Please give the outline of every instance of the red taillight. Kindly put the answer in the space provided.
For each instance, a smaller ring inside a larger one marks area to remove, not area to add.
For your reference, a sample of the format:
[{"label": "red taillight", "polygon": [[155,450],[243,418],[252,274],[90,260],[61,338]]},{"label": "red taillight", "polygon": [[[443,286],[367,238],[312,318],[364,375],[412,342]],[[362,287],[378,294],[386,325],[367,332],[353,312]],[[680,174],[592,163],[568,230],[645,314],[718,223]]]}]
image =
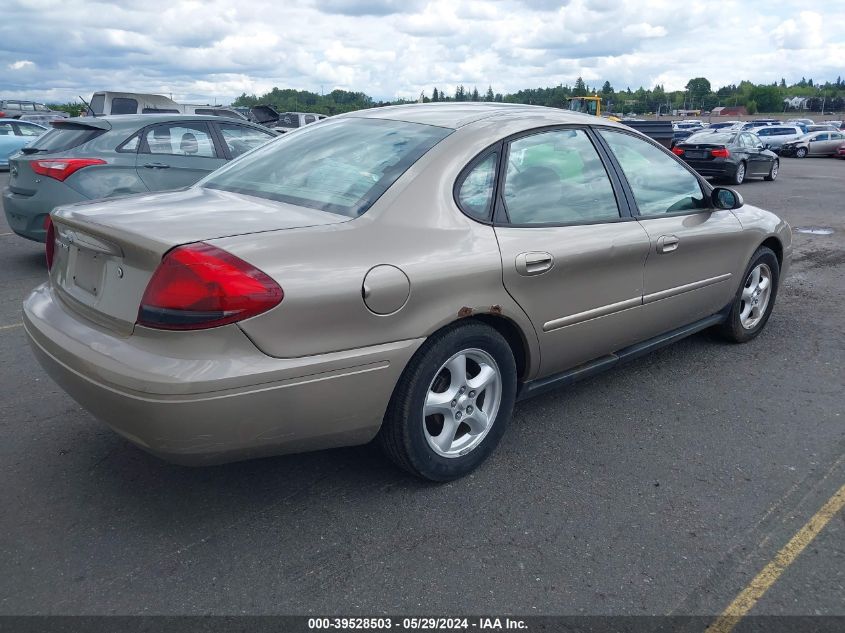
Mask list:
[{"label": "red taillight", "polygon": [[205,329],[239,321],[260,314],[278,305],[283,299],[283,289],[266,274],[230,253],[201,242],[175,248],[166,254],[150,281],[143,296],[138,316],[138,324],[153,328],[171,330],[186,330]]},{"label": "red taillight", "polygon": [[684,155],[684,151],[683,149],[678,147],[674,147],[671,151],[675,154],[679,156],[683,156]]},{"label": "red taillight", "polygon": [[43,159],[31,161],[30,165],[34,173],[62,181],[66,180],[70,175],[81,169],[89,166],[106,164],[106,161],[100,159],[78,158],[58,158],[54,159]]},{"label": "red taillight", "polygon": [[711,150],[711,156],[716,157],[727,158],[731,155],[727,148],[719,148]]},{"label": "red taillight", "polygon": [[0,118],[4,118],[6,117],[6,113],[4,111],[0,111]]},{"label": "red taillight", "polygon": [[50,215],[47,215],[44,221],[44,228],[46,229],[45,244],[46,260],[48,271],[52,268],[54,258],[55,246],[55,229]]}]

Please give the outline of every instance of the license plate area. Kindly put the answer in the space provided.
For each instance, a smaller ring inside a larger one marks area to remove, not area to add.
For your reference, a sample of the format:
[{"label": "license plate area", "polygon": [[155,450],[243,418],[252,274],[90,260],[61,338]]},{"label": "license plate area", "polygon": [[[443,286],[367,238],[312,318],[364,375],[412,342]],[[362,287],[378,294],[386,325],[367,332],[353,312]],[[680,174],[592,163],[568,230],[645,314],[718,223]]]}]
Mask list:
[{"label": "license plate area", "polygon": [[98,293],[98,290],[102,290],[102,282],[104,266],[106,257],[101,254],[78,248],[76,250],[75,264],[72,278],[75,286],[96,297]]},{"label": "license plate area", "polygon": [[687,157],[699,159],[707,157],[707,152],[699,150],[687,150],[685,153]]}]

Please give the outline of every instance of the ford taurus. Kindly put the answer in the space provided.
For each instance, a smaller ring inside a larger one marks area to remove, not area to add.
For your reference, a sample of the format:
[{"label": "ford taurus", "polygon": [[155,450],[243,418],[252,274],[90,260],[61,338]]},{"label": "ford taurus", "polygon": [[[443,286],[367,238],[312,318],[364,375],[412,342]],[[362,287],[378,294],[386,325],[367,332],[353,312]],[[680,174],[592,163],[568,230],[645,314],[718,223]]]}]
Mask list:
[{"label": "ford taurus", "polygon": [[621,124],[562,110],[499,104],[422,104],[359,111],[301,128],[243,156],[185,190],[64,206],[52,212],[47,239],[49,279],[24,301],[24,326],[38,359],[50,375],[84,407],[138,446],[173,462],[200,464],[378,441],[395,464],[421,477],[442,481],[468,474],[492,452],[505,432],[516,401],[619,364],[705,328],[716,328],[731,342],[749,342],[765,327],[791,257],[791,228],[774,214],[745,204],[735,191],[711,186],[668,150]]}]

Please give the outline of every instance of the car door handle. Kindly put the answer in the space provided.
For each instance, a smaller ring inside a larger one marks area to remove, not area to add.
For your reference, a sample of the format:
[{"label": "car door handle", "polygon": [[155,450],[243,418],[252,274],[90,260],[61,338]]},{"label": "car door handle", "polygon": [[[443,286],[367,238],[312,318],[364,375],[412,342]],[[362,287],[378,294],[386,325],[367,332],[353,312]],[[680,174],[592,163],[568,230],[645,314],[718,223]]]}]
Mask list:
[{"label": "car door handle", "polygon": [[668,235],[666,236],[661,236],[657,241],[657,252],[663,254],[675,251],[678,248],[680,240],[676,235]]},{"label": "car door handle", "polygon": [[516,270],[520,275],[527,276],[537,275],[546,272],[552,268],[554,263],[554,258],[551,253],[545,252],[528,252],[517,255],[515,263]]},{"label": "car door handle", "polygon": [[145,168],[154,169],[163,169],[168,168],[171,166],[169,165],[164,163],[154,162],[152,163],[148,163],[144,165]]}]

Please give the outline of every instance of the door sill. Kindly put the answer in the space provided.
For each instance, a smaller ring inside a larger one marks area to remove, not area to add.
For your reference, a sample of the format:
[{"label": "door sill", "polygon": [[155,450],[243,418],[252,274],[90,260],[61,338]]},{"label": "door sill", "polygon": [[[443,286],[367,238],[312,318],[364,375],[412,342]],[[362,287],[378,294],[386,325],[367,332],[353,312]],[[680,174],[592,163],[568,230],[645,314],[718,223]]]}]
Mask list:
[{"label": "door sill", "polygon": [[584,379],[592,377],[620,364],[634,360],[665,346],[669,345],[698,332],[726,321],[728,312],[726,308],[718,313],[679,328],[669,331],[647,340],[621,349],[613,353],[598,358],[568,370],[546,377],[527,382],[521,385],[517,395],[517,401],[525,400],[557,388],[567,386]]}]

